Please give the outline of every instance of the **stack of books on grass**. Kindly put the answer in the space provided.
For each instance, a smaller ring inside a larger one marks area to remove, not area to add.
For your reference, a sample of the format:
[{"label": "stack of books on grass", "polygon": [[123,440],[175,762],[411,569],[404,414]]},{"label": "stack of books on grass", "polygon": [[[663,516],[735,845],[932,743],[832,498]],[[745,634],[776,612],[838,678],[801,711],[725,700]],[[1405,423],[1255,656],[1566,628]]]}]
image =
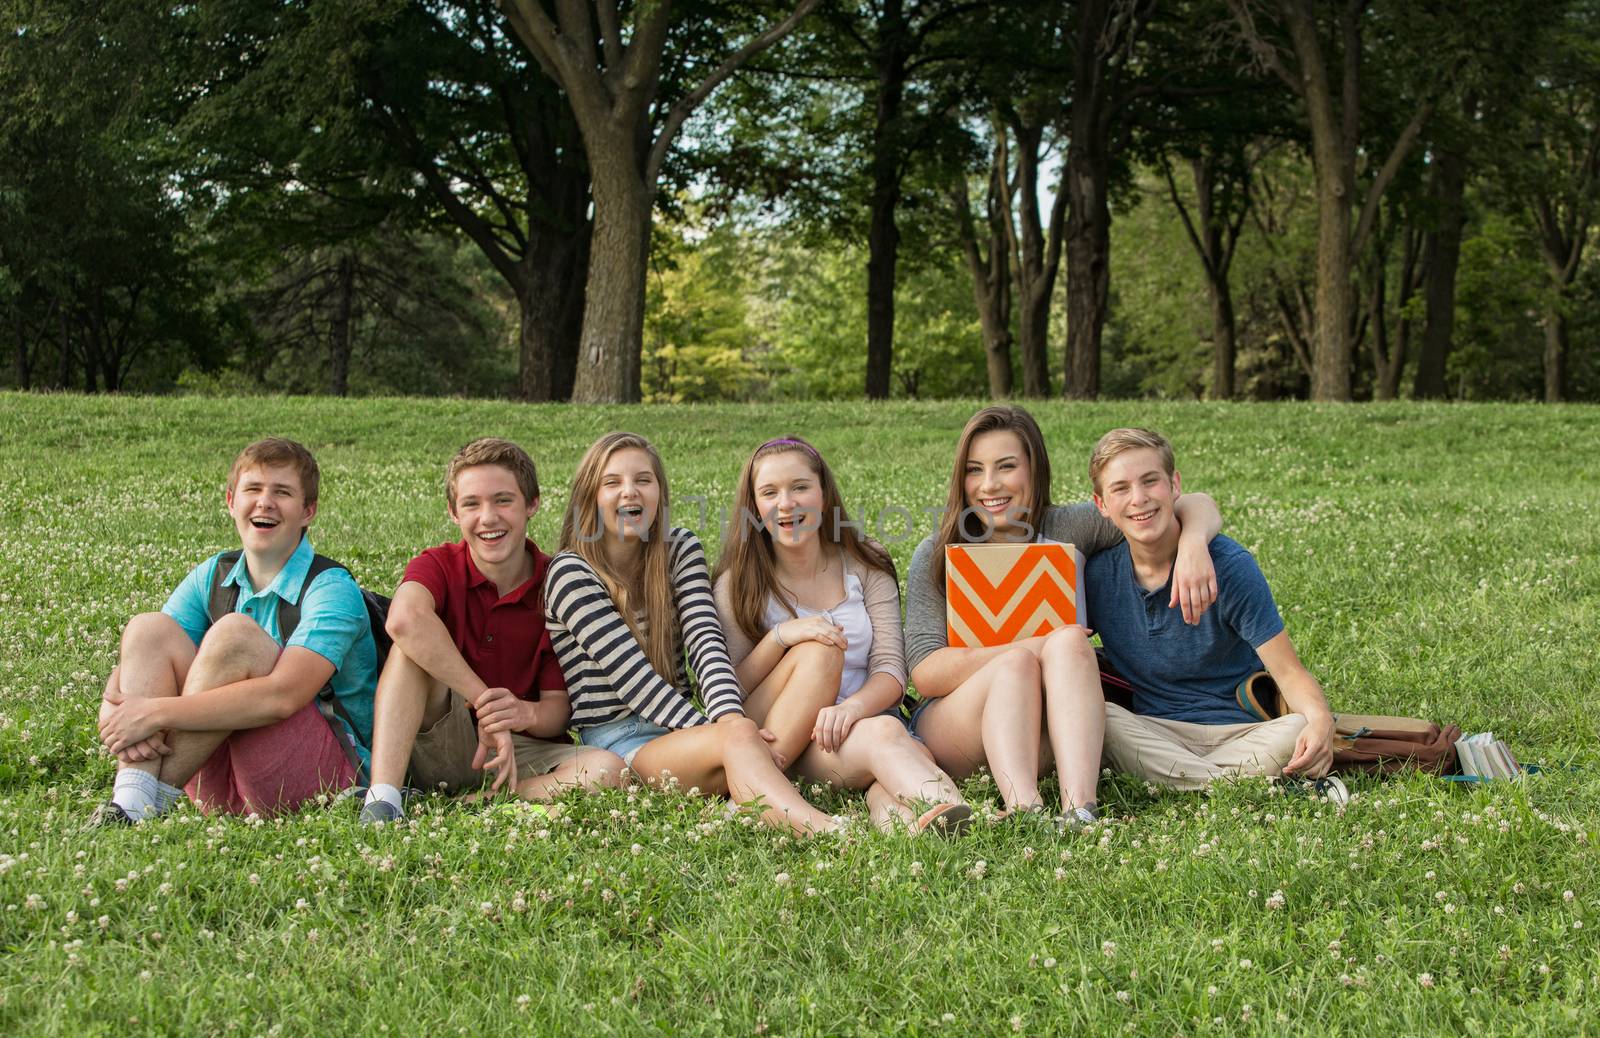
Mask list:
[{"label": "stack of books on grass", "polygon": [[1482,780],[1521,777],[1522,768],[1503,741],[1496,738],[1492,732],[1484,732],[1462,738],[1455,743],[1462,775]]}]

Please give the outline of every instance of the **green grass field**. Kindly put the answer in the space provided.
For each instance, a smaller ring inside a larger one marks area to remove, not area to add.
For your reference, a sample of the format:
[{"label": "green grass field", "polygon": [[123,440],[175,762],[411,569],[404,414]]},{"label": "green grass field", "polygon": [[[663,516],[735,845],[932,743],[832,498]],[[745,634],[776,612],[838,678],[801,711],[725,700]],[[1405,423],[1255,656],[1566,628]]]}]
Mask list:
[{"label": "green grass field", "polygon": [[[440,475],[453,448],[478,434],[510,435],[535,454],[546,491],[533,536],[551,548],[576,460],[594,435],[623,426],[651,437],[665,456],[674,496],[726,506],[740,462],[759,441],[789,432],[811,437],[838,470],[849,507],[886,539],[903,570],[929,519],[907,536],[897,512],[941,505],[955,438],[973,403],[576,409],[457,401],[0,397],[0,1034],[607,1034],[1584,1033],[1600,1014],[1600,410],[1579,407],[1045,404],[1035,408],[1052,446],[1057,500],[1085,498],[1087,450],[1109,426],[1148,423],[1175,439],[1185,486],[1217,498],[1229,533],[1258,554],[1301,654],[1339,709],[1421,714],[1495,732],[1547,772],[1519,784],[1471,787],[1418,775],[1351,783],[1356,799],[1343,811],[1244,782],[1203,795],[1157,794],[1125,779],[1102,786],[1108,824],[1073,838],[992,826],[949,845],[866,834],[799,844],[678,794],[619,792],[570,800],[555,823],[508,802],[473,808],[435,801],[383,832],[357,827],[349,804],[270,822],[204,818],[188,808],[135,830],[82,832],[82,819],[108,794],[113,767],[93,737],[97,696],[128,615],[157,607],[190,566],[231,543],[219,489],[234,451],[258,435],[294,435],[318,453],[325,482],[313,540],[369,586],[389,591],[416,550],[449,538]],[[676,513],[716,550],[718,530],[688,507]],[[826,795],[834,809],[865,815],[860,800]],[[981,777],[969,794],[994,799]]]}]

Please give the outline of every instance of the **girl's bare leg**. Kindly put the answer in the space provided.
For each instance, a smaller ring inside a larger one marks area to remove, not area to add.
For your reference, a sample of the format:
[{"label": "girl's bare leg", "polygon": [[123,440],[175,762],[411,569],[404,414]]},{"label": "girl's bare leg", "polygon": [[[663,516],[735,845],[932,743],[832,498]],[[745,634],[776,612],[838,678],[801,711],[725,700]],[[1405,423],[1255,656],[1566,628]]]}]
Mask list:
[{"label": "girl's bare leg", "polygon": [[806,802],[773,761],[772,755],[755,722],[744,716],[667,733],[646,744],[634,757],[631,769],[651,784],[662,784],[674,777],[684,790],[697,787],[704,793],[725,794],[740,804],[758,800],[764,804],[763,820],[776,828],[787,827],[799,835],[838,829],[836,820]]},{"label": "girl's bare leg", "polygon": [[819,711],[836,702],[843,668],[843,653],[834,646],[808,640],[790,648],[763,682],[749,694],[744,705],[747,716],[776,736],[775,746],[786,760],[794,763],[807,749]]},{"label": "girl's bare leg", "polygon": [[1041,673],[1039,659],[1027,648],[1018,648],[993,658],[953,691],[932,704],[922,713],[918,732],[942,769],[951,776],[965,778],[987,762],[1007,809],[1036,807],[1042,803],[1037,782],[1040,754],[1042,711]]},{"label": "girl's bare leg", "polygon": [[1095,655],[1082,628],[1065,627],[1049,635],[1040,655],[1048,736],[1056,764],[1063,811],[1095,805],[1105,726],[1105,702]]}]

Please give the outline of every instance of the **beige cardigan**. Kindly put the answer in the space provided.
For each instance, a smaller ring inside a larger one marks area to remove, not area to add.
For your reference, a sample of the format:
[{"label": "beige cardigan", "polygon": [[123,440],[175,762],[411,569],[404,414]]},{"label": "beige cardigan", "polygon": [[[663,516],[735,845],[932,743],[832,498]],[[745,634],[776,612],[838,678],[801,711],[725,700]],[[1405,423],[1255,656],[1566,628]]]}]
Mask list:
[{"label": "beige cardigan", "polygon": [[[852,554],[844,553],[844,571],[857,577],[862,586],[865,608],[874,634],[868,661],[868,676],[880,673],[891,674],[903,689],[907,680],[898,583],[894,575],[862,564]],[[755,644],[745,636],[734,619],[729,573],[723,573],[715,582],[714,598],[732,662],[736,668],[753,651]]]}]

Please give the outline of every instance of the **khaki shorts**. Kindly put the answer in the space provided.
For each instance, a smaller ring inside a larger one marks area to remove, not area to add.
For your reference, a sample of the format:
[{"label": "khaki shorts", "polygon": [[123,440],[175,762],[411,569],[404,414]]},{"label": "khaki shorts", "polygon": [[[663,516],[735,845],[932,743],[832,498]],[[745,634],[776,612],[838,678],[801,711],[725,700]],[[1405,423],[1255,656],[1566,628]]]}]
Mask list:
[{"label": "khaki shorts", "polygon": [[[423,791],[443,790],[449,794],[480,788],[492,779],[492,772],[475,770],[471,765],[479,742],[476,724],[464,699],[452,691],[449,712],[433,726],[418,732],[409,762],[410,783]],[[568,741],[553,741],[512,733],[518,780],[547,774],[577,755],[581,748]]]}]

